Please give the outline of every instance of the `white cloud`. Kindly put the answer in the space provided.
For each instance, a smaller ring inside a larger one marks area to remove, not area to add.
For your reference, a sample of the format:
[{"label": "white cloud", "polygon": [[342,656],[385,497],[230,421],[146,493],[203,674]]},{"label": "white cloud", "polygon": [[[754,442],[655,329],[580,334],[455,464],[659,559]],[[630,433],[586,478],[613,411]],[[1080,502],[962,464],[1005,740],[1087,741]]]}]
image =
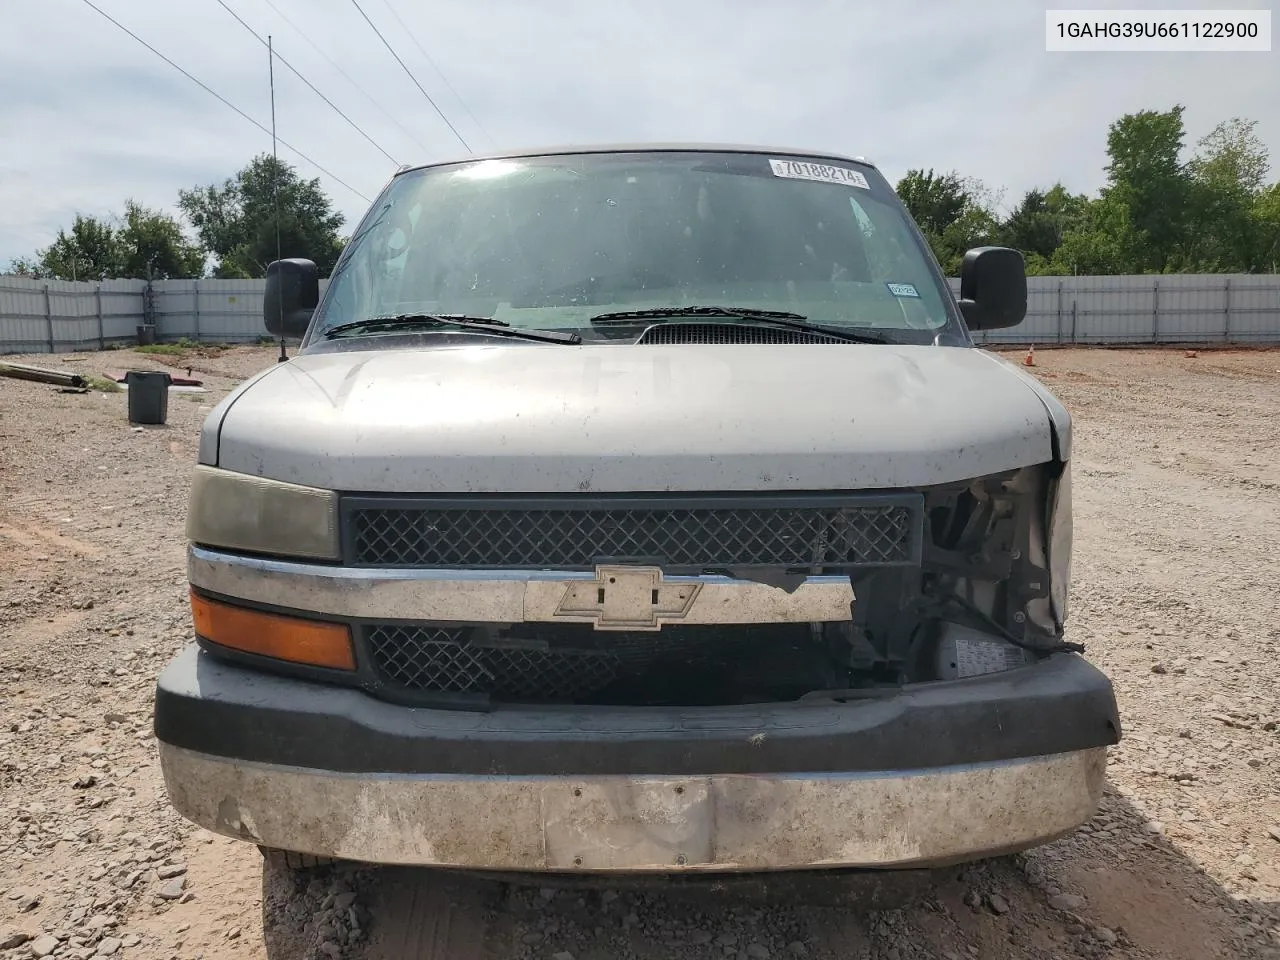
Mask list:
[{"label": "white cloud", "polygon": [[[1280,165],[1279,54],[1049,54],[1044,48],[1044,6],[1019,0],[962,4],[918,0],[873,8],[826,0],[789,5],[725,0],[560,0],[433,4],[390,0],[494,140],[487,140],[389,12],[386,0],[360,0],[416,76],[476,150],[584,142],[687,140],[793,145],[869,156],[894,180],[910,167],[953,168],[1005,190],[1008,203],[1032,186],[1062,181],[1074,190],[1093,191],[1102,183],[1107,124],[1126,111],[1187,105],[1188,146],[1222,118],[1250,117]],[[96,14],[81,0],[41,0],[7,6],[0,43],[0,264],[45,244],[77,211],[98,214],[120,209],[126,197],[172,208],[179,189],[223,179],[271,142],[267,137]],[[429,149],[425,152],[364,98],[262,0],[227,0],[259,33],[272,33],[279,51],[399,160],[418,163],[466,154],[347,0],[271,0]],[[213,0],[94,0],[101,7],[262,123],[269,123],[265,50]],[[287,71],[277,69],[279,134],[365,195],[375,194],[393,166]],[[322,176],[334,203],[354,222],[367,204]],[[319,172],[281,148],[307,177]]]}]

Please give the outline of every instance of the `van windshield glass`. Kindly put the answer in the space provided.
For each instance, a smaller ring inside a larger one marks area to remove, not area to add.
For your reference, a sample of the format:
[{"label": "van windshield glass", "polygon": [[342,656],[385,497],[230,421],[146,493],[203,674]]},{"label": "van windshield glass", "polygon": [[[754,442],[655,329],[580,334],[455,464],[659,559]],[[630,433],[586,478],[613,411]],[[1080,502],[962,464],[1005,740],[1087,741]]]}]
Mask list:
[{"label": "van windshield glass", "polygon": [[815,324],[870,330],[893,342],[931,342],[943,328],[960,329],[945,302],[950,296],[885,179],[871,166],[790,156],[719,152],[639,152],[564,155],[470,162],[410,171],[395,178],[367,215],[334,273],[321,305],[316,332],[371,317],[424,313],[496,318],[514,327],[579,331],[585,339],[616,335],[592,326],[589,318],[603,313],[692,305],[719,305],[795,313]]}]

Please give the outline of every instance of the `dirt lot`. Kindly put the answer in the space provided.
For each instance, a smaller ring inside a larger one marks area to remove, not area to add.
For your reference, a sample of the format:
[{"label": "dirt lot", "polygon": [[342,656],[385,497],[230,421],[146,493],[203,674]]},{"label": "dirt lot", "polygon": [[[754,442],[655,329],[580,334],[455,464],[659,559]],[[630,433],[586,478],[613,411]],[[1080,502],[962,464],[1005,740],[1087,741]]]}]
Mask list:
[{"label": "dirt lot", "polygon": [[[875,958],[917,960],[1109,957],[1191,959],[1280,957],[1280,657],[1280,540],[1280,352],[1040,351],[1035,369],[1075,414],[1076,545],[1070,633],[1115,680],[1127,737],[1111,758],[1108,794],[1097,818],[1070,838],[1021,857],[949,872],[917,906],[873,914],[848,909],[722,904],[689,908],[636,894],[524,892],[496,904],[487,956],[495,958]],[[244,377],[275,361],[269,347],[178,358],[115,353],[27,360],[87,372],[167,363],[205,378],[209,394],[172,394],[167,427],[131,428],[123,394],[67,394],[42,385],[0,379],[0,956],[170,958],[412,957],[413,949],[389,945],[406,931],[402,916],[429,904],[431,891],[390,874],[321,876],[303,890],[263,871],[257,850],[190,827],[167,808],[150,727],[152,685],[164,662],[188,640],[183,531],[186,490],[199,424],[213,402]]]}]

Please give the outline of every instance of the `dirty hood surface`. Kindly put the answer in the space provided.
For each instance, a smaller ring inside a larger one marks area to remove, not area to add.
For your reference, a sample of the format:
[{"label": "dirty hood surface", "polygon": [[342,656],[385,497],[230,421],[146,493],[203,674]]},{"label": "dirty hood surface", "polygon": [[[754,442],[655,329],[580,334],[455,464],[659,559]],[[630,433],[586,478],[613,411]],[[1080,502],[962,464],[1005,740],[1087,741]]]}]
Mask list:
[{"label": "dirty hood surface", "polygon": [[208,424],[201,458],[230,470],[332,489],[373,492],[530,492],[842,490],[925,485],[965,479],[1049,460],[1053,455],[1050,415],[1032,386],[996,357],[976,349],[920,346],[802,345],[557,346],[500,344],[496,345],[306,354],[268,371],[223,404],[221,426]]}]

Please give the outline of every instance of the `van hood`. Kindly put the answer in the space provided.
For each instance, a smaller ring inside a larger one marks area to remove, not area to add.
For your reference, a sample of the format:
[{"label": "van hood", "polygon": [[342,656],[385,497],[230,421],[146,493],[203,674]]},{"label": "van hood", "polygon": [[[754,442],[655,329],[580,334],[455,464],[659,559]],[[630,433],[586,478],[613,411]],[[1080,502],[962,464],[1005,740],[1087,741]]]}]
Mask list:
[{"label": "van hood", "polygon": [[1055,418],[1061,446],[1065,411],[1048,407],[1040,389],[1008,364],[975,348],[883,345],[502,345],[307,353],[264,372],[227,398],[209,418],[201,444],[201,460],[234,471],[340,491],[420,493],[559,493],[674,491],[805,491],[910,487],[957,481],[1047,461],[1055,456]]}]

